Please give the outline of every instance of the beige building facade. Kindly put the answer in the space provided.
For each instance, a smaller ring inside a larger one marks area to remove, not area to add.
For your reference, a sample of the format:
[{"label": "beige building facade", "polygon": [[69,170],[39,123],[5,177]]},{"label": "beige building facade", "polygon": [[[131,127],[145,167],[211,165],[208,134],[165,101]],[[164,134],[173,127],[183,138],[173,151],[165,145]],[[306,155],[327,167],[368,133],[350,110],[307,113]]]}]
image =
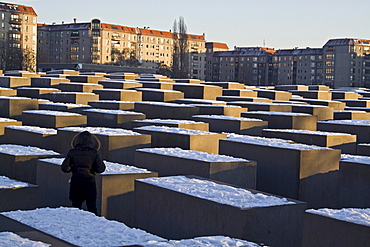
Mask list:
[{"label": "beige building facade", "polygon": [[[77,23],[76,19],[74,23],[49,25],[43,24],[38,26],[38,41],[39,47],[38,52],[39,62],[50,63],[81,63],[104,64],[118,64],[120,59],[135,59],[140,67],[155,68],[160,64],[168,66],[172,66],[172,60],[174,39],[176,34],[171,32],[154,30],[147,28],[137,28],[103,23],[98,19],[94,19],[90,22],[86,23]],[[201,58],[205,51],[205,36],[188,34],[188,49],[190,78],[203,79],[199,77],[205,74],[205,58]]]},{"label": "beige building facade", "polygon": [[30,7],[22,5],[0,2],[0,45],[3,52],[6,50],[14,48],[19,49],[23,51],[27,50],[29,51],[36,52],[37,48],[37,15],[34,9]]}]

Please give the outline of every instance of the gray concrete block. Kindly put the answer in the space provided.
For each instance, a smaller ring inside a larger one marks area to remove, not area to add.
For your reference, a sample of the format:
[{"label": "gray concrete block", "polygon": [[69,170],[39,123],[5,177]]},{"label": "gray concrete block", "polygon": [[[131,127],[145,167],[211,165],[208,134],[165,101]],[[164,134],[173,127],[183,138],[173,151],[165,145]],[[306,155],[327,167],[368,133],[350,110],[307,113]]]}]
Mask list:
[{"label": "gray concrete block", "polygon": [[256,187],[256,162],[248,160],[213,154],[190,150],[184,150],[177,148],[147,148],[136,150],[135,161],[135,166],[158,172],[159,176],[192,175],[198,176],[248,188],[255,189]]},{"label": "gray concrete block", "polygon": [[238,137],[220,140],[220,154],[223,154],[257,161],[257,189],[263,191],[307,202],[309,208],[326,207],[339,207],[339,185],[338,177],[340,154],[340,150],[291,143],[279,141],[270,138],[246,137]]},{"label": "gray concrete block", "polygon": [[[255,206],[248,208],[241,208],[237,206],[219,203],[213,200],[200,198],[186,193],[152,184],[145,180],[136,180],[135,185],[135,203],[136,209],[135,226],[160,236],[170,239],[178,239],[191,238],[201,236],[223,235],[265,244],[271,246],[301,246],[302,220],[303,213],[306,207],[305,203],[296,201],[292,204],[264,207]],[[248,189],[252,194],[261,193],[265,195],[269,194]],[[204,178],[194,177],[190,177],[204,181]],[[227,185],[230,189],[239,187]]]}]

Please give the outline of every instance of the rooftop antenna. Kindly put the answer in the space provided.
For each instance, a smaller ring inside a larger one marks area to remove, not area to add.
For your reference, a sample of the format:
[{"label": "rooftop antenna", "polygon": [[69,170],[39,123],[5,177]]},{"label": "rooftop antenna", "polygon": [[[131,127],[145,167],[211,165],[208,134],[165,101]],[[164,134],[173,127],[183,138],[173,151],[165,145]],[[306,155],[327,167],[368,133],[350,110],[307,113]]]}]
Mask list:
[{"label": "rooftop antenna", "polygon": [[266,40],[264,38],[263,43],[263,47],[266,47]]}]

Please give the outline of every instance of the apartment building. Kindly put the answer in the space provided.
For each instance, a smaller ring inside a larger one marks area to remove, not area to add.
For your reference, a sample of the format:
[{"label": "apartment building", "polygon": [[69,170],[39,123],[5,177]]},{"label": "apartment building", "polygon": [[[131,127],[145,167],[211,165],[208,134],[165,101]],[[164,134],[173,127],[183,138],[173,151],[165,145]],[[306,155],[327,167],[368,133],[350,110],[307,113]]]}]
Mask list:
[{"label": "apartment building", "polygon": [[277,70],[277,79],[275,84],[291,85],[301,84],[305,85],[316,84],[323,84],[323,49],[319,48],[307,48],[305,49],[291,49],[277,50],[274,54],[272,59],[273,61],[273,66],[274,70]]},{"label": "apartment building", "polygon": [[323,46],[324,66],[324,80],[325,84],[335,87],[356,86],[363,86],[370,87],[370,40],[360,39],[351,39],[347,38],[345,39],[331,39]]},{"label": "apartment building", "polygon": [[[0,42],[1,52],[9,52],[9,49],[19,49],[22,51],[26,50],[36,52],[37,46],[37,15],[34,9],[30,7],[22,5],[0,2]],[[8,59],[8,63],[12,62],[12,60]],[[5,63],[1,65],[6,66]],[[17,68],[21,70],[21,67]]]},{"label": "apartment building", "polygon": [[273,72],[272,67],[272,56],[275,52],[275,50],[271,48],[253,47],[235,47],[235,49],[231,51],[218,51],[214,52],[212,58],[210,56],[208,61],[211,62],[211,66],[207,67],[212,69],[206,72],[208,76],[207,79],[214,81],[234,81],[243,83],[249,85],[254,85],[258,86],[263,85],[272,85]]},{"label": "apartment building", "polygon": [[[154,30],[147,28],[130,27],[103,23],[98,19],[94,19],[90,22],[84,23],[77,23],[76,18],[73,23],[65,24],[66,23],[49,25],[42,24],[38,26],[38,42],[39,46],[38,53],[39,62],[48,63],[81,63],[104,64],[117,64],[119,59],[135,59],[141,67],[155,68],[160,64],[171,66],[172,64],[173,46],[176,33]],[[205,59],[202,57],[205,52],[205,35],[187,35],[190,78],[194,78],[203,79],[205,72]]]},{"label": "apartment building", "polygon": [[205,46],[206,48],[206,52],[205,57],[206,61],[205,78],[206,81],[212,81],[212,61],[213,53],[217,51],[229,51],[229,48],[227,44],[218,42],[206,42]]},{"label": "apartment building", "polygon": [[277,50],[259,47],[239,48],[235,47],[234,51],[216,51],[207,55],[207,80],[220,81],[235,81],[242,82],[248,85],[257,85],[298,84],[309,85],[324,84],[334,88],[353,86],[359,87],[363,86],[370,87],[370,40],[358,39],[330,39],[322,48],[288,49]]}]

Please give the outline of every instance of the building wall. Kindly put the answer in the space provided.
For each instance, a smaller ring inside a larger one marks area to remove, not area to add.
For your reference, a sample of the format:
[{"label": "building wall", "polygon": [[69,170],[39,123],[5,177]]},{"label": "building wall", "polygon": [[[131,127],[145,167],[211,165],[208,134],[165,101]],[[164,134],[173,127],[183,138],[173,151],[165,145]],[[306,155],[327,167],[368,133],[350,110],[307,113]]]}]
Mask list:
[{"label": "building wall", "polygon": [[[125,52],[127,59],[131,55],[139,61],[141,65],[150,68],[155,68],[161,63],[168,66],[172,66],[174,37],[174,33],[143,28],[136,28],[102,23],[97,18],[88,23],[75,23],[52,25],[39,25],[38,29],[39,37],[39,58],[44,62],[56,63],[60,62],[65,63],[82,63],[105,64],[113,64],[118,62],[118,55],[113,55],[112,52],[119,53]],[[196,35],[188,34],[189,77],[203,79],[205,72],[205,40],[204,35]]]},{"label": "building wall", "polygon": [[248,85],[271,85],[282,84],[291,85],[299,84],[308,85],[325,84],[335,88],[353,86],[370,86],[370,40],[350,39],[331,39],[321,48],[316,48],[271,50],[259,47],[241,48],[236,48],[232,51],[217,51],[207,50],[207,62],[206,79],[216,81],[235,81],[244,83]]},{"label": "building wall", "polygon": [[30,51],[36,52],[37,46],[37,15],[33,8],[31,7],[15,4],[0,2],[0,42],[10,48],[17,48]]}]

